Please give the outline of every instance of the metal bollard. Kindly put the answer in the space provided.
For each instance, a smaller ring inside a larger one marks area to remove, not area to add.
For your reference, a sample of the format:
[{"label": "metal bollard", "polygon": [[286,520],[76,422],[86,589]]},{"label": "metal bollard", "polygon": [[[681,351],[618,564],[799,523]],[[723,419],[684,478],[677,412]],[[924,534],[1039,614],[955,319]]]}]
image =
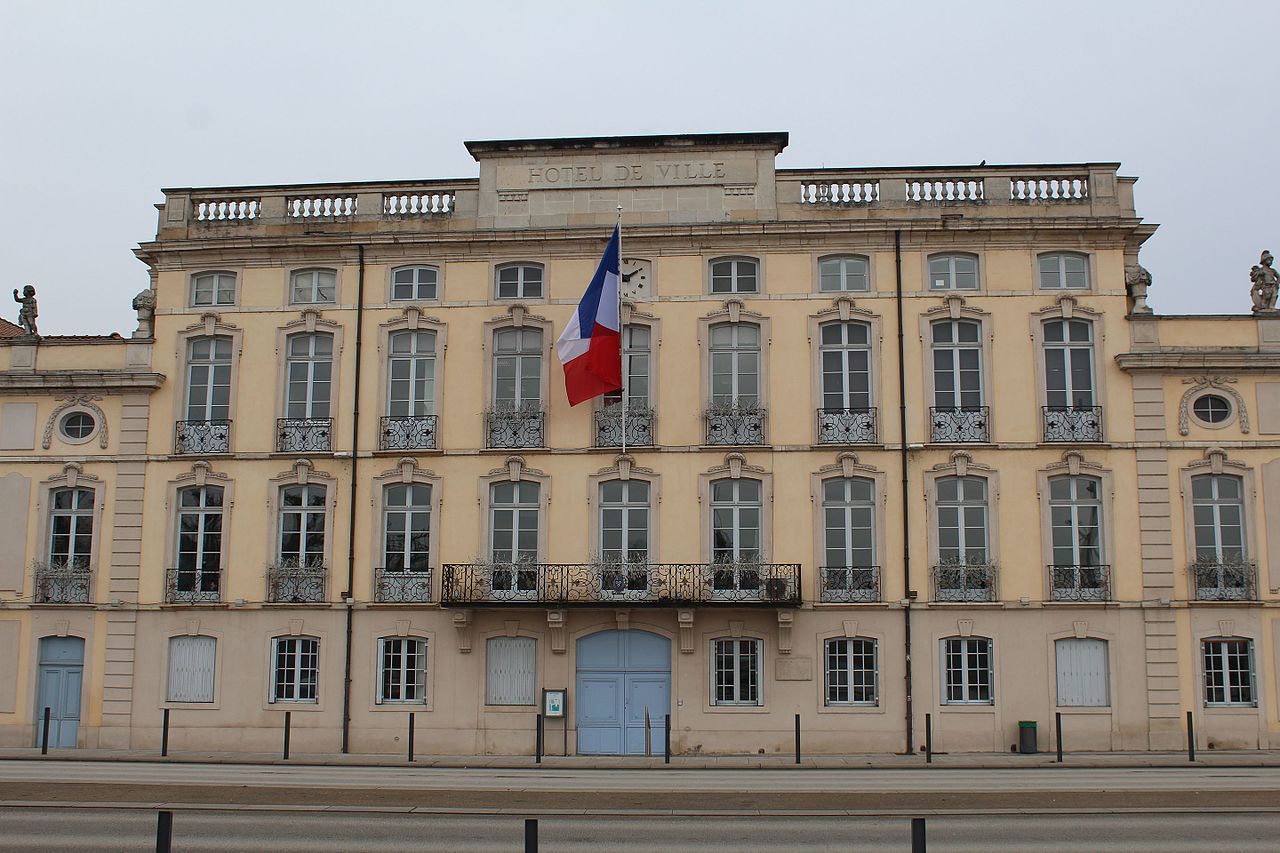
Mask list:
[{"label": "metal bollard", "polygon": [[798,712],[795,716],[795,762],[797,765],[801,763],[801,722],[800,715]]},{"label": "metal bollard", "polygon": [[525,853],[538,853],[539,842],[538,841],[538,821],[535,819],[525,819]]},{"label": "metal bollard", "polygon": [[161,753],[161,757],[167,757],[168,753],[169,732],[170,718],[170,708],[163,708],[162,738]]},{"label": "metal bollard", "polygon": [[926,764],[932,764],[932,719],[930,713],[925,713],[925,746]]},{"label": "metal bollard", "polygon": [[540,712],[537,716],[536,727],[536,755],[535,760],[536,764],[541,764],[544,750],[544,721],[543,716]]},{"label": "metal bollard", "polygon": [[671,758],[671,716],[669,713],[665,715],[664,736],[664,763],[669,765]]},{"label": "metal bollard", "polygon": [[44,709],[43,720],[41,744],[41,755],[48,755],[49,735],[51,719],[51,708],[47,706]]},{"label": "metal bollard", "polygon": [[911,847],[912,853],[926,853],[926,824],[924,818],[913,818],[911,823],[912,845]]},{"label": "metal bollard", "polygon": [[408,715],[408,760],[411,764],[414,760],[414,748],[415,726],[415,714],[411,711]]},{"label": "metal bollard", "polygon": [[172,845],[172,829],[173,813],[170,811],[159,811],[158,815],[155,853],[171,853]]},{"label": "metal bollard", "polygon": [[284,728],[283,753],[283,760],[288,760],[290,752],[291,713],[291,711],[285,711]]},{"label": "metal bollard", "polygon": [[1195,735],[1193,711],[1186,711],[1187,727],[1188,759],[1191,763],[1195,761]]},{"label": "metal bollard", "polygon": [[1059,764],[1063,763],[1062,726],[1062,716],[1061,712],[1055,712],[1056,759]]}]

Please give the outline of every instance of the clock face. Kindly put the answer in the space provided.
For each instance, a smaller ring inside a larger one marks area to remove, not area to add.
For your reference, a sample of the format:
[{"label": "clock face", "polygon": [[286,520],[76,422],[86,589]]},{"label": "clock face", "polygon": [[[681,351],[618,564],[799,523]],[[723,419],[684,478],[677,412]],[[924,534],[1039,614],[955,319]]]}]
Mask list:
[{"label": "clock face", "polygon": [[620,262],[620,270],[621,278],[620,285],[621,293],[624,298],[637,299],[651,298],[654,294],[652,282],[652,262],[647,260],[632,258],[623,258]]}]

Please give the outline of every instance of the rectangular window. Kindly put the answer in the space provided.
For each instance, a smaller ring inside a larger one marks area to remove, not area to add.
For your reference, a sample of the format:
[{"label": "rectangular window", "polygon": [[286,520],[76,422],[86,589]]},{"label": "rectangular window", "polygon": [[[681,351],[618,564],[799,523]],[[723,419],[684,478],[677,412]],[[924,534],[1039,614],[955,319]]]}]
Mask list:
[{"label": "rectangular window", "polygon": [[976,290],[978,286],[977,258],[969,255],[939,255],[929,258],[929,277],[931,290]]},{"label": "rectangular window", "polygon": [[750,259],[724,259],[711,263],[711,293],[756,293],[758,289],[758,263]]},{"label": "rectangular window", "polygon": [[336,271],[328,269],[319,269],[315,270],[302,270],[293,273],[291,279],[290,301],[295,304],[334,303],[336,295]]},{"label": "rectangular window", "polygon": [[318,681],[318,639],[306,637],[278,637],[273,639],[273,687],[271,697],[271,702],[316,702]]},{"label": "rectangular window", "polygon": [[754,639],[720,639],[713,642],[712,705],[760,705],[760,681],[759,672],[761,652],[761,641]]},{"label": "rectangular window", "polygon": [[380,667],[377,699],[377,703],[425,703],[427,699],[427,640],[416,638],[381,638],[379,642]]},{"label": "rectangular window", "polygon": [[536,705],[536,640],[525,637],[495,637],[488,640],[486,646],[486,705]]},{"label": "rectangular window", "polygon": [[993,676],[991,640],[984,638],[949,638],[942,641],[944,672],[944,704],[993,704]]},{"label": "rectangular window", "polygon": [[1205,693],[1205,706],[1256,706],[1256,694],[1254,680],[1252,641],[1245,639],[1214,639],[1203,642]]},{"label": "rectangular window", "polygon": [[543,270],[541,266],[529,264],[515,264],[497,268],[497,298],[541,298],[543,294]]},{"label": "rectangular window", "polygon": [[51,493],[49,564],[84,571],[88,571],[92,551],[95,495],[91,489],[70,488],[56,490]]},{"label": "rectangular window", "polygon": [[333,366],[333,336],[325,333],[295,335],[288,338],[286,368],[286,417],[290,419],[326,419],[330,417],[330,400]]},{"label": "rectangular window", "polygon": [[878,703],[877,678],[877,644],[874,639],[858,638],[838,638],[825,641],[825,667],[826,705],[858,705],[873,706]]},{"label": "rectangular window", "polygon": [[214,683],[216,652],[216,638],[204,636],[181,636],[171,638],[169,644],[169,664],[167,701],[178,703],[210,703],[214,701]]},{"label": "rectangular window", "polygon": [[435,300],[437,296],[438,271],[435,267],[420,266],[395,269],[392,275],[392,300]]},{"label": "rectangular window", "polygon": [[1062,707],[1105,707],[1109,705],[1108,648],[1106,640],[1092,638],[1065,638],[1055,641],[1057,677],[1057,706]]},{"label": "rectangular window", "polygon": [[192,279],[192,287],[191,302],[192,306],[234,305],[235,301],[235,275],[227,272],[211,272],[195,275]]}]

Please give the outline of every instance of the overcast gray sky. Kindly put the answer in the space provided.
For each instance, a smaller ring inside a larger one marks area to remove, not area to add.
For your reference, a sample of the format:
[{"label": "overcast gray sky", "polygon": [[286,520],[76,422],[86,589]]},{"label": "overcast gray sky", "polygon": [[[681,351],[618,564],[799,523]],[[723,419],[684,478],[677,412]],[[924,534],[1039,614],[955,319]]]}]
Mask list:
[{"label": "overcast gray sky", "polygon": [[159,187],[472,176],[477,168],[461,144],[466,139],[763,130],[791,131],[782,167],[1121,161],[1123,174],[1138,176],[1137,210],[1161,228],[1141,254],[1155,281],[1150,300],[1161,313],[1247,311],[1249,269],[1264,246],[1280,251],[1280,121],[1274,100],[1280,88],[1280,3],[1270,2],[912,2],[607,2],[240,2],[0,0],[0,293],[29,282],[38,286],[43,333],[131,332],[131,298],[148,280],[131,249],[154,236]]}]

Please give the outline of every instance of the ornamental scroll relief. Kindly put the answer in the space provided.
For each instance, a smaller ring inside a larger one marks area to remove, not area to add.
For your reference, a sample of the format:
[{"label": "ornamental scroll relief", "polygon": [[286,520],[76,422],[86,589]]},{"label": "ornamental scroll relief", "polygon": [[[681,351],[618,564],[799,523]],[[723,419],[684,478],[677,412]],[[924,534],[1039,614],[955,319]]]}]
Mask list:
[{"label": "ornamental scroll relief", "polygon": [[42,439],[42,447],[47,450],[51,447],[53,432],[55,425],[64,412],[70,409],[81,408],[91,411],[97,419],[99,444],[102,449],[106,449],[108,445],[108,427],[106,418],[102,410],[94,402],[104,399],[100,396],[82,395],[56,398],[64,401],[54,409],[46,423]]},{"label": "ornamental scroll relief", "polygon": [[1179,434],[1184,436],[1189,434],[1191,407],[1195,397],[1201,392],[1207,389],[1214,389],[1222,392],[1231,397],[1236,408],[1238,422],[1241,432],[1246,434],[1250,432],[1250,427],[1247,410],[1242,395],[1232,385],[1238,381],[1233,377],[1208,375],[1191,377],[1183,380],[1183,384],[1192,385],[1183,395],[1179,404],[1178,423]]}]

